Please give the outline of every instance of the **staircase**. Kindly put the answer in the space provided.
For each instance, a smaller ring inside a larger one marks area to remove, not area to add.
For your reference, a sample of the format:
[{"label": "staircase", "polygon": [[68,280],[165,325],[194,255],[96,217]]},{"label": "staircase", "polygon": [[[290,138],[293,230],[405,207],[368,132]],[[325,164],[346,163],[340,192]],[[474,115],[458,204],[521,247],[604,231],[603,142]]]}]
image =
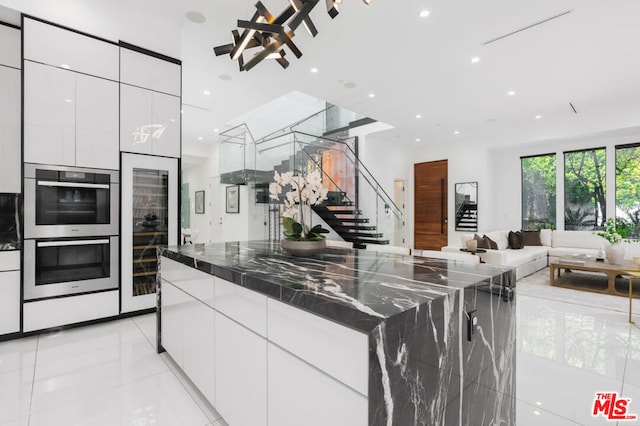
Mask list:
[{"label": "staircase", "polygon": [[456,213],[455,226],[456,230],[467,231],[473,231],[477,230],[477,203],[465,202],[460,205],[460,206]]},{"label": "staircase", "polygon": [[347,242],[352,242],[355,248],[365,248],[365,244],[389,244],[389,240],[385,240],[382,233],[377,232],[377,226],[370,224],[369,218],[363,217],[361,211],[354,208],[353,203],[346,198],[344,193],[338,192],[329,192],[327,200],[320,205],[312,207],[313,209],[325,222],[329,226]]}]

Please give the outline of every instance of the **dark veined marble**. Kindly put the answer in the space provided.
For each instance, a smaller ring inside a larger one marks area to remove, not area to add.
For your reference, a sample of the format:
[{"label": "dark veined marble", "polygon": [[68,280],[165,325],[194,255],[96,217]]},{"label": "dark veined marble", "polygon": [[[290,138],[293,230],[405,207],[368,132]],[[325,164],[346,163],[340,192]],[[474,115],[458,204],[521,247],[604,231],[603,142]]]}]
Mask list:
[{"label": "dark veined marble", "polygon": [[369,336],[369,425],[515,425],[515,274],[512,269],[488,265],[465,264],[453,261],[347,249],[328,248],[322,253],[306,258],[294,257],[282,251],[278,242],[251,241],[220,243],[199,247],[191,245],[158,250],[159,254],[365,333]]},{"label": "dark veined marble", "polygon": [[0,196],[0,251],[13,250],[20,250],[20,207],[19,194],[12,194],[2,193]]}]

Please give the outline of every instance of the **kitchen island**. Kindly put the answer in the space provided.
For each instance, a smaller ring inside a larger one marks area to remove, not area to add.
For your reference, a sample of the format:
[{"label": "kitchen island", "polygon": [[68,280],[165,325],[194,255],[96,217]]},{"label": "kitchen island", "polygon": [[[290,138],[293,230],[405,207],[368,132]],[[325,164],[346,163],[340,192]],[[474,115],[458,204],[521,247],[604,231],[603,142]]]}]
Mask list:
[{"label": "kitchen island", "polygon": [[294,257],[282,251],[277,242],[251,241],[220,243],[200,247],[192,245],[159,249],[161,286],[158,296],[158,348],[167,352],[231,426],[250,425],[465,425],[515,425],[515,274],[511,268],[357,250],[332,248],[308,258]]}]

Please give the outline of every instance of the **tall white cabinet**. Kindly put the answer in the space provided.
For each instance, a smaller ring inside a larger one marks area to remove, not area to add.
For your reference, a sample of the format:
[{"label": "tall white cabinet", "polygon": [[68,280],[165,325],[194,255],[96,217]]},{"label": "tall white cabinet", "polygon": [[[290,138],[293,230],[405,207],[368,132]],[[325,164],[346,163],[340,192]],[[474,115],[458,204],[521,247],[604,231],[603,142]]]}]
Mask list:
[{"label": "tall white cabinet", "polygon": [[21,68],[21,30],[9,26],[0,25],[0,193],[21,193],[21,188]]},{"label": "tall white cabinet", "polygon": [[180,140],[181,122],[181,64],[156,57],[124,47],[121,47],[120,121],[120,147],[122,151],[136,153],[178,158],[181,152]]},{"label": "tall white cabinet", "polygon": [[25,61],[24,78],[25,83],[24,98],[24,162],[108,169],[119,169],[119,48],[116,44],[73,32],[25,17],[24,24],[24,57]]}]

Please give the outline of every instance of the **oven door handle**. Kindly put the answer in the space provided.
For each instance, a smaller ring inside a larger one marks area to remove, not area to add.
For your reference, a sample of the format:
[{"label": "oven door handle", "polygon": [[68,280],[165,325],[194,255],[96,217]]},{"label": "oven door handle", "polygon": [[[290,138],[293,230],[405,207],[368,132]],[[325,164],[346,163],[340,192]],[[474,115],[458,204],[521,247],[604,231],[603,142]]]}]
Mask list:
[{"label": "oven door handle", "polygon": [[61,241],[53,241],[37,242],[37,247],[54,247],[71,246],[92,245],[109,244],[111,240],[107,239],[101,239],[97,240],[83,240]]},{"label": "oven door handle", "polygon": [[47,181],[37,181],[37,185],[42,186],[62,187],[83,188],[105,189],[109,189],[111,187],[107,184],[101,184],[79,183],[69,182]]}]

